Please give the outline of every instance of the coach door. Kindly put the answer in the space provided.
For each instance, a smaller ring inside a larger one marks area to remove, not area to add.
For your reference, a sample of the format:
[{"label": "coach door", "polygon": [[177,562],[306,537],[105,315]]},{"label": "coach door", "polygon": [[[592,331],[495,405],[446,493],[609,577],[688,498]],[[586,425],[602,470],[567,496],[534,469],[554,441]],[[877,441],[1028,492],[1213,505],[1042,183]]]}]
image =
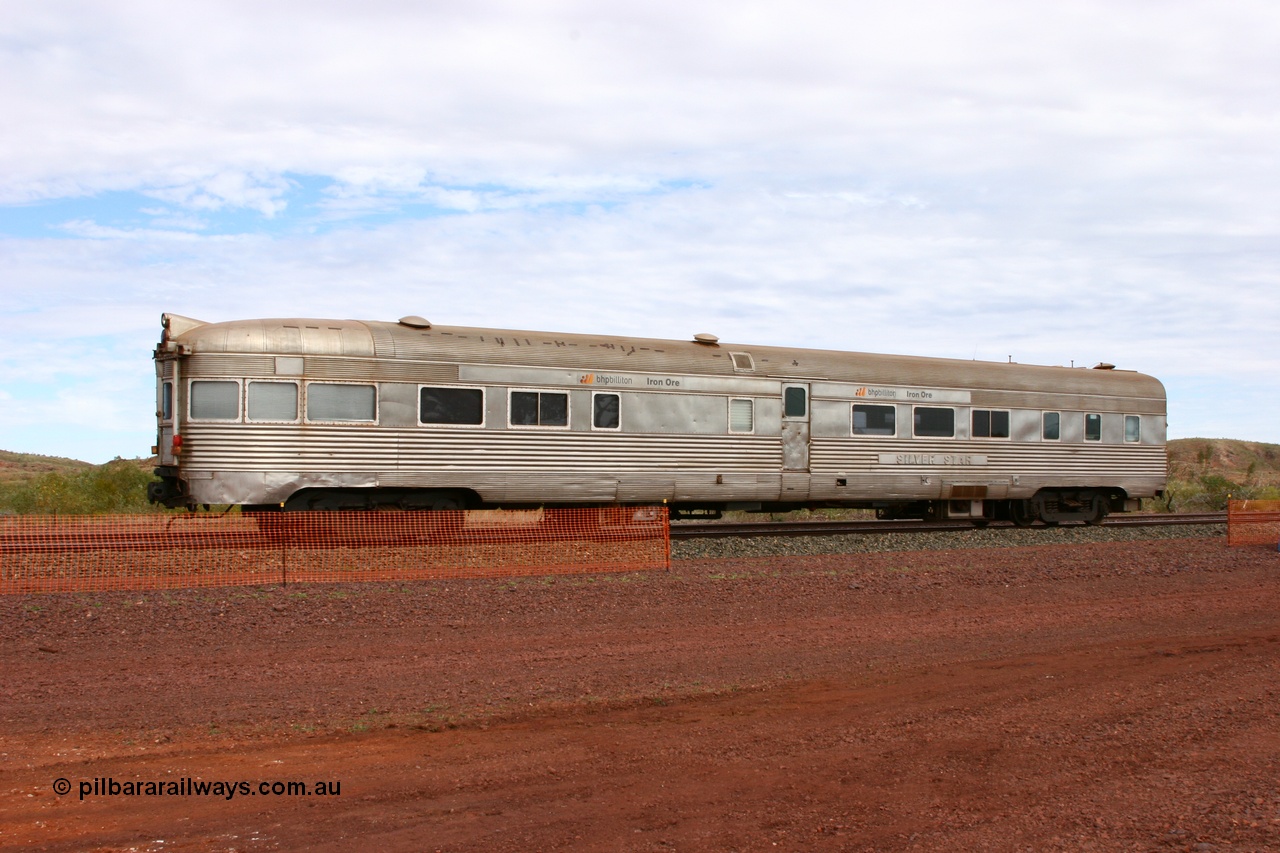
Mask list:
[{"label": "coach door", "polygon": [[808,472],[809,466],[810,424],[809,385],[805,383],[784,383],[783,388],[782,443],[784,472]]}]

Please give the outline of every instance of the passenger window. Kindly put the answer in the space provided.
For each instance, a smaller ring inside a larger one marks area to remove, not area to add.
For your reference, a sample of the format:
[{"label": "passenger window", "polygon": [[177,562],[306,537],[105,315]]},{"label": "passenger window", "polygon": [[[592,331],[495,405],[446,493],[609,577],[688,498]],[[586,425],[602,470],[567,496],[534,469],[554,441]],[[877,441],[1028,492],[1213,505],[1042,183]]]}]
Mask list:
[{"label": "passenger window", "polygon": [[1050,441],[1056,441],[1060,440],[1060,413],[1056,412],[1045,412],[1043,415],[1043,429],[1042,434],[1043,440]]},{"label": "passenger window", "polygon": [[247,397],[247,420],[254,421],[295,422],[298,417],[298,385],[293,382],[255,381],[249,383]]},{"label": "passenger window", "polygon": [[620,396],[616,394],[602,393],[595,393],[593,397],[593,427],[597,429],[620,429]]},{"label": "passenger window", "polygon": [[972,410],[972,431],[971,436],[975,438],[1010,438],[1009,423],[1009,411]]},{"label": "passenger window", "polygon": [[190,417],[194,419],[208,420],[239,421],[239,383],[235,381],[201,381],[192,381],[190,388]]},{"label": "passenger window", "polygon": [[852,408],[852,431],[854,435],[896,436],[895,406],[854,404]]},{"label": "passenger window", "polygon": [[790,418],[802,418],[806,416],[807,410],[807,396],[805,387],[792,386],[784,389],[784,416]]},{"label": "passenger window", "polygon": [[510,401],[509,424],[514,426],[568,427],[568,393],[511,391]]},{"label": "passenger window", "polygon": [[439,387],[423,387],[420,391],[420,422],[424,424],[451,425],[482,425],[484,421],[484,397],[482,389],[474,388]]},{"label": "passenger window", "polygon": [[1085,414],[1085,441],[1101,441],[1101,414]]},{"label": "passenger window", "polygon": [[729,404],[729,432],[734,433],[752,433],[754,428],[753,419],[753,399],[730,399]]},{"label": "passenger window", "polygon": [[915,407],[913,415],[913,434],[918,437],[954,437],[954,408]]},{"label": "passenger window", "polygon": [[1125,415],[1125,442],[1135,443],[1141,441],[1140,422],[1140,416]]},{"label": "passenger window", "polygon": [[365,422],[376,422],[376,388],[371,385],[312,383],[307,388],[306,416],[309,421]]}]

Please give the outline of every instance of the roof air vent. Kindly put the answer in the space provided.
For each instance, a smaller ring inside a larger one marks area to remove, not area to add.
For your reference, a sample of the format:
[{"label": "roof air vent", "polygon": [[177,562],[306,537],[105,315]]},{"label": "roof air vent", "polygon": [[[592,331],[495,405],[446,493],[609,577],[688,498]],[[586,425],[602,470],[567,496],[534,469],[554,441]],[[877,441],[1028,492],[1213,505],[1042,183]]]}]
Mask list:
[{"label": "roof air vent", "polygon": [[1099,364],[1095,365],[1093,369],[1100,370],[1114,370],[1116,365],[1104,362],[1100,362]]},{"label": "roof air vent", "polygon": [[698,333],[693,336],[693,340],[698,343],[708,345],[717,345],[719,340],[717,336],[709,333]]},{"label": "roof air vent", "polygon": [[431,323],[427,320],[420,316],[414,315],[409,315],[399,319],[399,324],[410,328],[421,329],[426,329],[431,327]]}]

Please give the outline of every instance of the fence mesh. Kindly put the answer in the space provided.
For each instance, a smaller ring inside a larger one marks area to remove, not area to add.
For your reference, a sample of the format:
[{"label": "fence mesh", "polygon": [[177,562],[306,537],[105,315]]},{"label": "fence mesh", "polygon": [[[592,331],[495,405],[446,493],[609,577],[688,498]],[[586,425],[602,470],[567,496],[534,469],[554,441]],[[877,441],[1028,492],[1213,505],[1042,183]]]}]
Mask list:
[{"label": "fence mesh", "polygon": [[1228,542],[1229,546],[1260,544],[1280,545],[1280,500],[1231,500],[1228,504]]},{"label": "fence mesh", "polygon": [[666,506],[508,511],[253,513],[111,516],[12,516],[0,518],[0,593],[127,590],[314,582],[347,582],[664,570],[670,566],[669,529]]}]

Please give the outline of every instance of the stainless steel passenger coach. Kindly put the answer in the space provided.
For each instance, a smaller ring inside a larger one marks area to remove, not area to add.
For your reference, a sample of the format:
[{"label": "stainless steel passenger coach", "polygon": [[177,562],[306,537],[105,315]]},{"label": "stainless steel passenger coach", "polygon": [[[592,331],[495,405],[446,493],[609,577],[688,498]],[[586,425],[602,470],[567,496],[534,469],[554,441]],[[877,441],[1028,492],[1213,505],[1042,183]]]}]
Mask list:
[{"label": "stainless steel passenger coach", "polygon": [[1109,512],[1135,509],[1140,498],[1160,495],[1165,485],[1166,400],[1162,384],[1152,377],[1103,365],[1086,369],[724,344],[706,333],[681,341],[435,326],[417,316],[394,322],[271,319],[208,323],[166,313],[156,361],[160,464],[150,499],[169,506],[239,504],[248,509],[448,508],[668,503],[675,515],[714,515],[725,509],[776,510],[806,506],[875,507],[883,517],[1009,518],[1019,523],[1099,520]]}]

